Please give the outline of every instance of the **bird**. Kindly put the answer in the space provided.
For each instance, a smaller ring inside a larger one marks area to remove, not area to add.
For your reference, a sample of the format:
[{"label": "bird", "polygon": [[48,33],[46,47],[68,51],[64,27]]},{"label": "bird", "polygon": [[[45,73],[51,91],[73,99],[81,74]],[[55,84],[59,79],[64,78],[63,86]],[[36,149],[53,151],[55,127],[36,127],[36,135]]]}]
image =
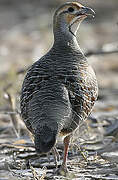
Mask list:
[{"label": "bird", "polygon": [[63,160],[62,164],[60,168],[60,172],[64,172],[65,176],[68,171],[67,164],[67,159],[70,140],[74,132],[87,118],[90,114],[93,108],[98,96],[98,85],[96,76],[92,68],[84,54],[81,50],[78,43],[77,38],[77,32],[80,24],[83,20],[89,16],[93,17],[95,13],[91,8],[84,6],[78,2],[66,2],[59,7],[55,12],[53,18],[53,29],[54,41],[52,46],[48,52],[42,57],[33,64],[31,66],[28,70],[24,79],[21,91],[20,105],[21,111],[21,115],[24,122],[29,131],[33,134],[35,147],[37,154],[45,154],[49,152],[54,148],[57,141],[58,137],[62,137],[64,145],[64,153]]}]

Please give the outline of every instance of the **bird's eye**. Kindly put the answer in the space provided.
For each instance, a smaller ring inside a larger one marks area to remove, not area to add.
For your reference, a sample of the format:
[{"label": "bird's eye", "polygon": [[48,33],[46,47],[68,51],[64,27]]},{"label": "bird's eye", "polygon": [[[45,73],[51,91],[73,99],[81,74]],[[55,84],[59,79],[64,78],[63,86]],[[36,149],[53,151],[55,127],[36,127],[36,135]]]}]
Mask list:
[{"label": "bird's eye", "polygon": [[68,12],[72,12],[70,13],[74,12],[74,8],[73,7],[69,7],[68,10]]}]

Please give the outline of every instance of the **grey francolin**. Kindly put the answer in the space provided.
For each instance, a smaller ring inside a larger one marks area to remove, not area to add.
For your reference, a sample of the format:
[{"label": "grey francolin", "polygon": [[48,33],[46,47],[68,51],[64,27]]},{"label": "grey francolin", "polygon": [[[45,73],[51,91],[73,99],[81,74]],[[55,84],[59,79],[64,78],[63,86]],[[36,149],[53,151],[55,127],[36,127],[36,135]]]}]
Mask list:
[{"label": "grey francolin", "polygon": [[92,68],[89,64],[86,58],[82,52],[78,44],[76,37],[76,33],[80,23],[88,16],[94,16],[94,11],[89,8],[84,6],[77,2],[67,2],[57,9],[54,15],[53,22],[54,43],[52,47],[47,54],[33,64],[29,69],[25,77],[22,88],[21,99],[21,114],[24,121],[26,125],[29,130],[34,136],[34,141],[36,150],[38,154],[46,153],[50,151],[54,146],[56,142],[57,137],[61,135],[64,137],[64,154],[63,161],[62,165],[60,169],[66,173],[67,171],[67,165],[66,165],[69,143],[71,134],[88,117],[91,112],[98,95],[98,86],[95,74]]}]

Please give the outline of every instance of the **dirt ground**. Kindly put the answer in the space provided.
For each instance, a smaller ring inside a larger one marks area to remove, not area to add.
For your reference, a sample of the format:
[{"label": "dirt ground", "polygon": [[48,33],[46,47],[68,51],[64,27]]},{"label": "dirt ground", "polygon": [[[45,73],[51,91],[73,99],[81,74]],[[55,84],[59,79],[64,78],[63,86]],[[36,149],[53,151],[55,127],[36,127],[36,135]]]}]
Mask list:
[{"label": "dirt ground", "polygon": [[[61,180],[65,179],[82,180],[92,180],[97,179],[102,180],[118,180],[118,1],[116,0],[84,0],[78,1],[94,9],[96,13],[95,19],[86,19],[81,25],[77,36],[81,48],[88,58],[89,62],[93,67],[96,72],[99,85],[99,95],[98,100],[91,115],[85,123],[74,133],[70,147],[68,161],[69,174],[66,178],[62,176],[56,176],[54,172],[55,168],[54,159],[52,153],[50,153],[49,157],[45,156],[37,157],[31,138],[24,125],[20,117],[19,101],[21,85],[27,68],[34,62],[47,52],[52,45],[53,41],[52,26],[52,19],[55,8],[67,0],[23,0],[19,1],[15,0],[0,0],[0,82],[0,180],[15,180],[19,179],[28,180],[32,179],[37,180],[50,179]],[[62,161],[63,151],[62,141],[59,139],[57,144],[57,148],[60,154],[60,161],[57,163],[60,165]]]}]

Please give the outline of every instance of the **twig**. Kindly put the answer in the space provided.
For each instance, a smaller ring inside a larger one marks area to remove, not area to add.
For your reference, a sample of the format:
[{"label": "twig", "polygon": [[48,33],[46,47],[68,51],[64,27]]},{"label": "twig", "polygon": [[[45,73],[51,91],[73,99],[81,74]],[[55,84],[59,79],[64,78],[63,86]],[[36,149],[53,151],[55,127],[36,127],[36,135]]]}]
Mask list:
[{"label": "twig", "polygon": [[46,176],[46,172],[47,168],[45,167],[43,167],[44,172],[40,178],[39,180],[44,180],[45,176]]},{"label": "twig", "polygon": [[106,50],[108,51],[104,50],[97,50],[99,51],[95,50],[97,51],[89,51],[85,53],[85,56],[88,57],[94,55],[105,55],[118,53],[118,50],[108,50],[110,51]]},{"label": "twig", "polygon": [[9,115],[14,114],[19,114],[19,112],[15,111],[0,111],[0,114],[5,114]]},{"label": "twig", "polygon": [[34,145],[30,143],[24,144],[12,144],[4,143],[0,143],[0,148],[11,148],[9,149],[13,148],[18,149],[22,149],[27,150],[34,149],[35,152]]},{"label": "twig", "polygon": [[[93,50],[86,52],[85,53],[86,58],[87,57],[94,56],[92,55],[96,56],[103,55],[114,54],[118,53],[118,44],[114,42],[110,44],[104,44],[102,49],[97,50]],[[26,73],[26,72],[29,68],[28,66],[27,68],[23,68],[18,71],[17,71],[16,75],[17,73],[17,75]],[[107,48],[103,48],[106,47],[107,46]]]},{"label": "twig", "polygon": [[44,180],[44,179],[46,175],[46,167],[43,167],[42,171],[43,170],[44,170],[43,174],[39,177],[38,173],[36,172],[35,167],[34,169],[30,162],[29,161],[30,168],[33,176],[33,179],[36,180]]},{"label": "twig", "polygon": [[86,162],[88,162],[87,155],[87,151],[86,151],[82,149],[81,148],[80,146],[75,143],[74,144],[74,145],[79,151],[82,156]]},{"label": "twig", "polygon": [[33,179],[35,180],[39,180],[39,177],[37,173],[29,161],[30,168],[33,176]]},{"label": "twig", "polygon": [[[10,94],[6,91],[4,95],[4,97],[8,102],[10,106],[11,110],[11,112],[15,112],[16,107],[15,109],[16,105],[15,104],[15,98]],[[18,122],[17,117],[16,118],[17,113],[9,113],[10,116],[12,121],[14,131],[17,137],[19,137],[19,126]]]},{"label": "twig", "polygon": [[[96,50],[94,50],[88,51],[84,53],[86,57],[89,57],[94,55],[95,56],[103,55],[114,54],[118,53],[118,48],[116,47],[113,48],[113,46],[110,50],[110,48],[106,50],[107,49],[102,48],[104,49]],[[26,72],[29,68],[30,67],[26,68],[25,70],[25,68],[18,70],[16,74],[17,74],[17,75],[26,73]],[[105,44],[103,47],[106,46]]]},{"label": "twig", "polygon": [[24,74],[28,69],[29,68],[24,69],[26,68],[23,68],[19,70],[15,73],[18,75],[20,74]]}]

